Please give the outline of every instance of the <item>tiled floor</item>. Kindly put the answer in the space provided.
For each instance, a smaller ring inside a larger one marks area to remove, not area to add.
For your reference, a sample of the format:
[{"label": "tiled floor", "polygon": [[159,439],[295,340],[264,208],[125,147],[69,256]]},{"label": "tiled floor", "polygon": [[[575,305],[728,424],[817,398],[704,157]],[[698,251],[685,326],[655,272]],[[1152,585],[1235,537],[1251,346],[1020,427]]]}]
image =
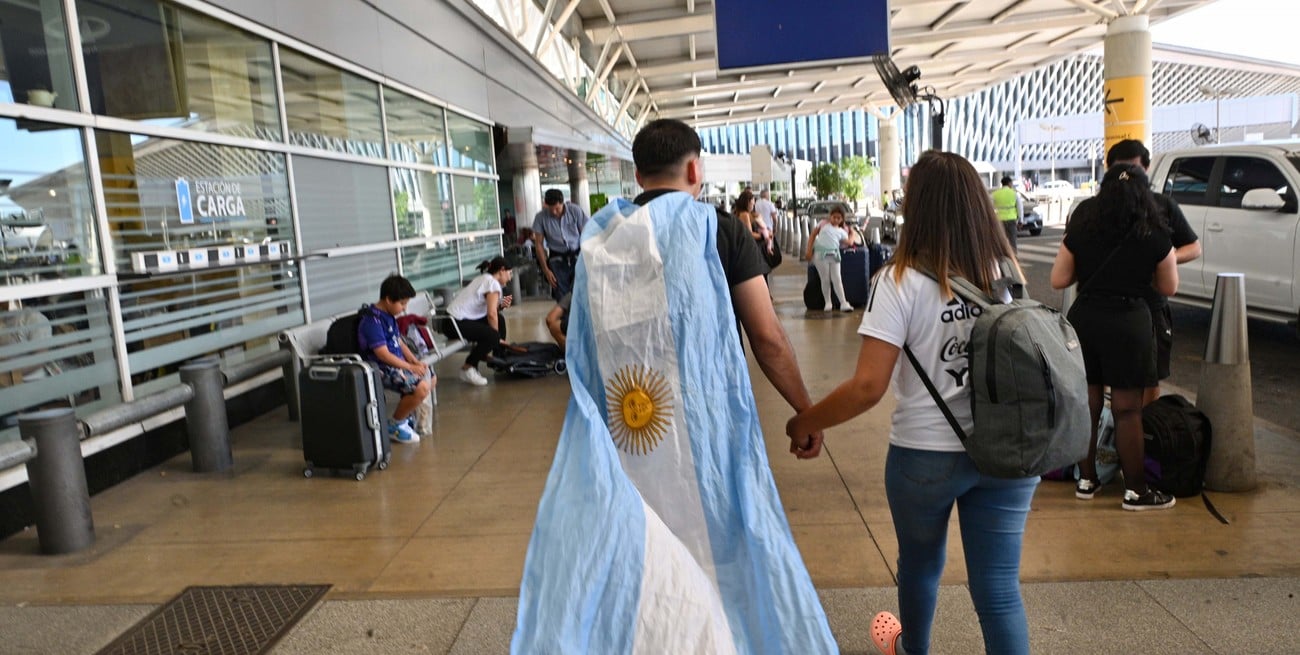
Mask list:
[{"label": "tiled floor", "polygon": [[[191,474],[186,454],[92,498],[97,544],[85,553],[56,557],[38,556],[34,529],[0,542],[0,631],[30,623],[19,607],[43,606],[54,625],[94,626],[110,636],[190,584],[332,583],[329,599],[281,648],[288,652],[497,652],[513,623],[513,603],[537,506],[569,397],[567,379],[497,380],[485,388],[470,387],[454,379],[461,357],[442,363],[435,436],[417,445],[396,445],[391,467],[358,483],[349,477],[302,477],[299,427],[280,409],[233,431],[236,471],[229,475]],[[1136,594],[1172,618],[1178,594],[1160,600],[1160,581],[1188,581],[1190,598],[1216,598],[1214,579],[1230,590],[1236,578],[1272,578],[1294,593],[1300,565],[1300,436],[1260,423],[1257,440],[1260,489],[1243,494],[1208,494],[1229,524],[1217,522],[1198,498],[1182,499],[1172,511],[1135,514],[1119,510],[1119,485],[1107,486],[1093,502],[1076,501],[1070,483],[1043,483],[1034,500],[1023,556],[1023,580],[1028,601],[1042,594],[1043,614],[1031,612],[1036,644],[1057,652],[1053,625],[1071,623],[1067,601],[1046,600],[1061,583],[1111,581],[1119,587],[1071,587],[1070,593]],[[890,402],[828,433],[825,454],[811,462],[792,459],[782,432],[790,410],[751,363],[772,466],[799,547],[842,640],[854,641],[858,603],[889,603],[897,550],[882,485]],[[861,314],[806,318],[799,297],[803,276],[788,271],[773,278],[774,295],[814,397],[822,397],[848,375],[859,344],[854,332]],[[331,635],[330,612],[420,616],[455,633],[423,640],[426,650],[368,650],[362,645],[310,650],[321,634]],[[543,340],[542,318],[550,303],[536,299],[509,311],[512,337]],[[978,628],[959,587],[945,587],[951,630],[972,632],[978,645]],[[94,652],[68,629],[25,652]],[[953,529],[944,585],[959,585],[966,581],[959,537]],[[1179,617],[1188,652],[1226,652]],[[1300,652],[1298,612],[1278,628],[1294,637],[1272,652]],[[458,633],[482,629],[492,634],[477,642],[458,642]]]}]

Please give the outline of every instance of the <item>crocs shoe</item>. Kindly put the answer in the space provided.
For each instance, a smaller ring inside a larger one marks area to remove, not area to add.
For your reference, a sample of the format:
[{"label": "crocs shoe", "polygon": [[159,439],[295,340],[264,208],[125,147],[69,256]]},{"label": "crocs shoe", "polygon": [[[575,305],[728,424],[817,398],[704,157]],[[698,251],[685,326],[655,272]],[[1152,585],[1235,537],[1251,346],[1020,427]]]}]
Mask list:
[{"label": "crocs shoe", "polygon": [[892,613],[882,611],[873,618],[870,628],[870,636],[878,652],[884,655],[896,655],[898,642],[902,629],[900,622]]}]

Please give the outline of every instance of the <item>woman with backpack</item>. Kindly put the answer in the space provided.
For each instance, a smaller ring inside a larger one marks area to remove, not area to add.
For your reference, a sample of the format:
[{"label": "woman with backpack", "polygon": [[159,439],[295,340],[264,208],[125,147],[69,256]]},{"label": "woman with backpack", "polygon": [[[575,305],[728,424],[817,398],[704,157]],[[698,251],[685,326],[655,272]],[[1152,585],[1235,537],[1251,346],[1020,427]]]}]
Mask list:
[{"label": "woman with backpack", "polygon": [[928,653],[940,577],[944,568],[947,531],[952,507],[957,506],[970,590],[988,652],[1024,654],[1029,652],[1028,628],[1018,580],[1024,527],[1038,478],[1003,479],[981,475],[918,373],[900,354],[906,345],[967,433],[973,426],[966,355],[971,328],[980,311],[954,294],[947,276],[960,275],[991,296],[1007,303],[1011,294],[994,289],[1000,260],[1013,256],[983,183],[970,162],[955,154],[929,150],[913,166],[905,188],[908,201],[907,229],[901,233],[892,262],[874,276],[872,292],[858,333],[864,337],[854,376],[786,425],[794,448],[802,447],[813,433],[849,420],[875,406],[893,382],[896,400],[885,465],[885,488],[898,542],[899,617],[884,611],[876,615],[869,630],[880,653],[919,655]]},{"label": "woman with backpack", "polygon": [[1098,195],[1081,203],[1072,214],[1050,275],[1053,288],[1062,289],[1077,281],[1079,291],[1068,315],[1082,345],[1093,429],[1088,456],[1079,462],[1080,478],[1076,487],[1076,498],[1090,501],[1101,487],[1096,469],[1097,427],[1102,408],[1104,387],[1110,387],[1118,453],[1126,487],[1121,507],[1131,511],[1166,509],[1175,505],[1175,497],[1147,486],[1145,475],[1142,412],[1144,389],[1158,384],[1152,317],[1145,299],[1152,286],[1164,296],[1174,295],[1178,285],[1177,263],[1167,221],[1156,201],[1143,167],[1122,163],[1111,167],[1103,178]]}]

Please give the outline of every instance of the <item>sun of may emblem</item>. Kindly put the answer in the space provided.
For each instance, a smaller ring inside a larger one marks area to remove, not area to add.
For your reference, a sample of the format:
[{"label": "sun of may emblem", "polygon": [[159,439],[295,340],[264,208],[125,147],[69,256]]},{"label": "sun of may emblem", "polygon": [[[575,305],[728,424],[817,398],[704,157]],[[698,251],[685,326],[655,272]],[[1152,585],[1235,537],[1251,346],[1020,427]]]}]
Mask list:
[{"label": "sun of may emblem", "polygon": [[621,369],[606,384],[608,410],[611,435],[619,448],[632,455],[644,455],[653,450],[663,438],[667,430],[672,410],[670,385],[661,373],[642,365],[630,365]]}]

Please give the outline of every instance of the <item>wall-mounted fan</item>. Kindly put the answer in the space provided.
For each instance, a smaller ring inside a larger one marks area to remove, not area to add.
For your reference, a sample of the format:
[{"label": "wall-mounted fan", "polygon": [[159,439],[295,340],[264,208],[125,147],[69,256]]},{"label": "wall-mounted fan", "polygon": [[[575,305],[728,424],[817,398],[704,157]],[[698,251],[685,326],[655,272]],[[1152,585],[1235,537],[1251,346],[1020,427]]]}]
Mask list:
[{"label": "wall-mounted fan", "polygon": [[915,64],[901,73],[888,54],[879,54],[872,57],[876,69],[882,82],[900,109],[904,108],[916,102],[918,98],[918,92],[915,83],[921,76],[920,70]]},{"label": "wall-mounted fan", "polygon": [[1195,145],[1206,145],[1214,142],[1214,135],[1209,127],[1202,123],[1195,123],[1190,130],[1190,135],[1192,140]]}]

